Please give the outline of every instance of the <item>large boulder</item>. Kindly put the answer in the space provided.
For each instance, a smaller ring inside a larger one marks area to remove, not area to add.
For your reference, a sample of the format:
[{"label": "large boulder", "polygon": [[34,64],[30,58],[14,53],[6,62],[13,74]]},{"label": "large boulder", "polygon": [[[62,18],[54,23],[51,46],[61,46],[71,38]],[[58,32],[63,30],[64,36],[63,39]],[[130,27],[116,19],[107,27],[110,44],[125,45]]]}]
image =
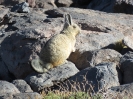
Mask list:
[{"label": "large boulder", "polygon": [[45,88],[53,86],[56,82],[60,82],[65,80],[74,75],[79,71],[75,66],[73,63],[69,62],[66,63],[66,64],[59,66],[55,68],[53,68],[49,71],[45,73],[41,74],[36,73],[32,74],[25,78],[25,79],[29,85],[30,85],[33,90],[33,91],[37,91],[37,92]]},{"label": "large boulder", "polygon": [[87,68],[81,71],[66,81],[63,87],[63,89],[69,89],[70,91],[74,91],[79,90],[89,92],[89,91],[96,92],[97,92],[104,89],[104,90],[109,88],[113,86],[118,86],[119,84],[118,78],[118,74],[116,70],[116,64],[114,63],[102,63],[104,64],[99,64],[94,67]]},{"label": "large boulder", "polygon": [[[36,40],[37,39],[31,39],[32,37],[33,34],[34,36],[35,31],[31,32],[32,35],[31,36],[29,35],[28,37],[27,33],[28,35],[30,32],[26,31],[28,32],[20,31],[22,32],[17,31],[19,32],[14,33],[10,36],[6,37],[6,39],[4,39],[4,40],[1,45],[2,45],[1,50],[1,55],[2,59],[7,67],[9,72],[15,76],[17,78],[23,78],[27,76],[27,75],[33,71],[30,65],[29,60],[31,59],[31,55],[34,55],[32,54],[32,50],[33,50],[39,51],[38,50],[37,48],[40,48],[40,44],[38,47],[38,43],[34,50],[32,47],[32,49],[29,47],[33,44],[35,44]],[[37,37],[40,34],[36,34]],[[27,37],[26,36],[27,34]]]},{"label": "large boulder", "polygon": [[[3,61],[7,67],[9,72],[17,78],[24,78],[33,71],[31,67],[30,62],[34,57],[38,56],[39,53],[42,47],[49,38],[52,37],[53,34],[58,32],[62,29],[60,29],[60,25],[56,26],[53,26],[48,23],[44,22],[45,23],[41,22],[46,16],[47,15],[42,15],[39,13],[35,13],[31,14],[16,14],[10,21],[13,25],[9,25],[9,27],[5,29],[8,32],[4,32],[4,37],[1,38],[1,56]],[[11,13],[11,16],[14,16],[14,13]],[[25,17],[21,17],[24,16],[25,15]],[[57,24],[55,21],[54,25],[55,23]],[[60,22],[57,23],[60,24]],[[39,17],[37,16],[40,15]],[[12,23],[13,22],[15,23]],[[50,27],[51,26],[53,27]],[[59,31],[56,31],[57,30]]]}]

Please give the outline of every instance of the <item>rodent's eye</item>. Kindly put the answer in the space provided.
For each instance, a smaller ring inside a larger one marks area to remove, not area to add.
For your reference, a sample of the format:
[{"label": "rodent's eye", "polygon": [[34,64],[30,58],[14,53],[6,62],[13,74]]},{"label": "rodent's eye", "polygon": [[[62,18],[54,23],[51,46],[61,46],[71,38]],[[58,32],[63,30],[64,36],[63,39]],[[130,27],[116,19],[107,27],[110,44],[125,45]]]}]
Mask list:
[{"label": "rodent's eye", "polygon": [[73,24],[73,28],[76,28],[75,24],[74,26]]}]

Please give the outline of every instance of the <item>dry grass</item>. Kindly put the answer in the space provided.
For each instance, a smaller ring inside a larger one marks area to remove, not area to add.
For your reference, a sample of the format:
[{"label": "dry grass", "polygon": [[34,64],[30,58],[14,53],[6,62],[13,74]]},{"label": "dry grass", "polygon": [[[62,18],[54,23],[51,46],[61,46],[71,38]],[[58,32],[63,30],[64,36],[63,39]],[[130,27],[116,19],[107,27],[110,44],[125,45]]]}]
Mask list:
[{"label": "dry grass", "polygon": [[[109,91],[109,90],[105,88],[101,89],[100,88],[98,92],[95,92],[94,90],[94,86],[93,86],[87,81],[85,76],[83,77],[84,79],[82,82],[84,83],[80,83],[76,81],[71,81],[71,83],[68,79],[66,84],[66,82],[59,83],[55,83],[57,84],[55,85],[59,87],[57,89],[53,88],[45,88],[41,93],[44,98],[45,99],[133,99],[133,98],[132,94],[131,94],[127,92],[126,91],[121,93],[122,92]],[[86,86],[89,86],[89,89],[86,90]]]}]

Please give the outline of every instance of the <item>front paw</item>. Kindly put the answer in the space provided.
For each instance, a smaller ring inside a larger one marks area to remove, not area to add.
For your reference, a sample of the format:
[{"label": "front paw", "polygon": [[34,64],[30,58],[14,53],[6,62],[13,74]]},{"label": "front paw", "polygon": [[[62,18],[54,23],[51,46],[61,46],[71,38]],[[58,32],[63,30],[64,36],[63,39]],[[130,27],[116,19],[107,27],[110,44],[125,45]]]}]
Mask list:
[{"label": "front paw", "polygon": [[72,50],[72,52],[75,52],[76,51],[75,46]]}]

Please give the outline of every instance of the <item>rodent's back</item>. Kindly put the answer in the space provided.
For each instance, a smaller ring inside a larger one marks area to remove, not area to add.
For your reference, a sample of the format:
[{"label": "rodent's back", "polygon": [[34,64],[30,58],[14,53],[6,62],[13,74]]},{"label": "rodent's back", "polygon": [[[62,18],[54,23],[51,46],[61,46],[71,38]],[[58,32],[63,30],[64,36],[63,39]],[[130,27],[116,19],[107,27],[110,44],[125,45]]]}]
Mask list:
[{"label": "rodent's back", "polygon": [[49,63],[49,62],[53,64],[53,66],[57,66],[68,58],[72,50],[72,44],[73,40],[72,42],[65,34],[58,34],[56,35],[50,39],[42,49],[40,53],[40,56],[42,60]]}]

